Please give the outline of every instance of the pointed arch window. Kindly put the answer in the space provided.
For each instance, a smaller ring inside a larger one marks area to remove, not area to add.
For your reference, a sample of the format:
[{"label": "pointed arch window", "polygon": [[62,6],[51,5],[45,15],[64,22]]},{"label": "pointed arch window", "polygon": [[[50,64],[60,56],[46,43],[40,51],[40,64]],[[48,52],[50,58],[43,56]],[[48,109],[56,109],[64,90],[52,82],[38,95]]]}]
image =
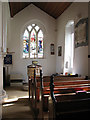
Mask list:
[{"label": "pointed arch window", "polygon": [[65,50],[64,63],[64,75],[66,73],[70,73],[71,74],[72,73],[73,74],[74,60],[74,22],[75,21],[71,20],[67,22],[69,23],[66,24],[65,31]]},{"label": "pointed arch window", "polygon": [[35,24],[31,24],[33,25],[29,25],[25,30],[23,36],[23,58],[43,58],[43,41],[44,37],[43,32],[39,26]]}]

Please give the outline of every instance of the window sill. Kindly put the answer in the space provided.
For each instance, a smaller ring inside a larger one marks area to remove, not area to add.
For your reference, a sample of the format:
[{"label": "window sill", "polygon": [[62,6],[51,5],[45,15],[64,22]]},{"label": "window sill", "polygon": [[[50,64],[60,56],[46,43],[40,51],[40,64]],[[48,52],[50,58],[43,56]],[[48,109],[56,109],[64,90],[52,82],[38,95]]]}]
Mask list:
[{"label": "window sill", "polygon": [[30,60],[35,59],[47,59],[44,57],[42,58],[21,58],[24,59],[32,59]]}]

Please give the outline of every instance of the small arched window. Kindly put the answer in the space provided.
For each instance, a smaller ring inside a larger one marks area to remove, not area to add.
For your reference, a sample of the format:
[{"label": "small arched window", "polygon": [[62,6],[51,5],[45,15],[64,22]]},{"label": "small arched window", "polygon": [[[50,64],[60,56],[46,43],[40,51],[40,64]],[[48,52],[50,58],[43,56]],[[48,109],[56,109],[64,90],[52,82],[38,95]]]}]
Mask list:
[{"label": "small arched window", "polygon": [[34,24],[27,26],[27,27],[24,32],[23,37],[23,58],[43,58],[43,41],[44,37],[43,36],[43,32],[39,26],[35,24]]},{"label": "small arched window", "polygon": [[73,73],[73,66],[74,62],[73,64],[74,56],[74,22],[75,21],[71,20],[66,24],[65,31],[65,50],[64,63],[64,74],[67,73]]}]

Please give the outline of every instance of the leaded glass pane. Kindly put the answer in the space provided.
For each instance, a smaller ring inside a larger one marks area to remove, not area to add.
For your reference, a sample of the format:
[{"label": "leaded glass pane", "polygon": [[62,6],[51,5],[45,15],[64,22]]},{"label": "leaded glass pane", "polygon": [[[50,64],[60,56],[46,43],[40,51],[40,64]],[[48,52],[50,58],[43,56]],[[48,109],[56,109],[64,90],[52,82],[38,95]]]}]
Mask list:
[{"label": "leaded glass pane", "polygon": [[35,24],[32,24],[32,26],[35,26]]},{"label": "leaded glass pane", "polygon": [[35,28],[37,32],[39,29],[39,27],[37,26]]},{"label": "leaded glass pane", "polygon": [[27,30],[26,29],[23,35],[23,39],[29,39],[29,34]]},{"label": "leaded glass pane", "polygon": [[32,27],[30,24],[28,27],[27,27],[30,32],[32,28]]},{"label": "leaded glass pane", "polygon": [[29,34],[27,30],[25,30],[23,37],[23,58],[28,58],[29,56]]},{"label": "leaded glass pane", "polygon": [[36,58],[36,33],[34,29],[33,29],[31,33],[30,40],[30,58]]},{"label": "leaded glass pane", "polygon": [[42,58],[43,56],[43,32],[40,30],[38,34],[38,58]]}]

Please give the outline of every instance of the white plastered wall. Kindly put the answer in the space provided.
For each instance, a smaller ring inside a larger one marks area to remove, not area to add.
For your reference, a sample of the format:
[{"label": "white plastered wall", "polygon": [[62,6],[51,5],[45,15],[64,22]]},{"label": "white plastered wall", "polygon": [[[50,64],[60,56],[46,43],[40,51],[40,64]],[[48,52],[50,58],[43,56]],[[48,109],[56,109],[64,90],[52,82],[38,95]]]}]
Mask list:
[{"label": "white plastered wall", "polygon": [[[64,58],[64,51],[65,47],[64,49],[65,43],[65,27],[68,21],[70,20],[74,20],[74,21],[76,25],[77,21],[81,18],[85,18],[88,17],[88,3],[83,2],[85,3],[79,2],[81,3],[72,3],[68,9],[66,9],[66,10],[57,20],[57,38],[56,53],[57,54],[58,54],[58,51],[57,50],[58,46],[62,46],[62,56],[60,57],[57,55],[56,57],[56,72],[60,73],[63,72]],[[81,47],[75,48],[74,55],[74,68],[73,72],[83,76],[84,75],[88,75],[88,46],[83,46],[85,47]]]},{"label": "white plastered wall", "polygon": [[51,74],[56,72],[56,66],[55,55],[51,55],[50,52],[50,45],[51,43],[55,43],[56,39],[56,30],[55,32],[56,26],[56,20],[38,8],[31,4],[31,5],[27,7],[20,12],[13,18],[11,19],[10,23],[10,39],[8,41],[8,45],[9,51],[14,52],[16,52],[13,55],[13,65],[9,67],[9,72],[12,73],[19,73],[23,75],[25,80],[27,80],[27,66],[31,64],[32,64],[32,60],[34,60],[34,59],[22,59],[22,40],[21,38],[23,34],[22,34],[24,30],[25,26],[29,25],[29,24],[34,22],[40,25],[40,27],[42,27],[44,31],[44,59],[35,59],[36,60],[38,60],[38,63],[42,66],[44,75],[51,75]]},{"label": "white plastered wall", "polygon": [[[27,65],[31,64],[33,59],[22,59],[22,41],[21,37],[25,27],[26,26],[34,22],[38,24],[42,27],[43,25],[44,35],[44,59],[37,59],[39,64],[41,64],[43,68],[43,71],[44,75],[50,75],[56,72],[61,73],[63,72],[64,58],[64,54],[65,36],[65,27],[67,23],[70,20],[74,20],[76,24],[77,22],[80,18],[84,18],[88,17],[88,3],[84,3],[86,2],[82,3],[72,3],[70,7],[67,9],[65,11],[60,17],[56,20],[48,15],[44,12],[38,8],[33,5],[32,4],[20,12],[13,18],[11,19],[10,24],[10,31],[9,35],[8,44],[9,51],[14,52],[15,52],[13,55],[13,65],[8,69],[10,69],[10,73],[18,73],[23,74],[25,80],[27,80]],[[82,46],[84,47],[79,47],[75,49],[74,54],[74,68],[73,72],[82,75],[88,75],[88,58],[87,60],[88,54],[88,46]],[[53,43],[55,44],[55,55],[50,55],[50,44]],[[60,58],[58,55],[58,46],[62,46],[62,55]]]}]

